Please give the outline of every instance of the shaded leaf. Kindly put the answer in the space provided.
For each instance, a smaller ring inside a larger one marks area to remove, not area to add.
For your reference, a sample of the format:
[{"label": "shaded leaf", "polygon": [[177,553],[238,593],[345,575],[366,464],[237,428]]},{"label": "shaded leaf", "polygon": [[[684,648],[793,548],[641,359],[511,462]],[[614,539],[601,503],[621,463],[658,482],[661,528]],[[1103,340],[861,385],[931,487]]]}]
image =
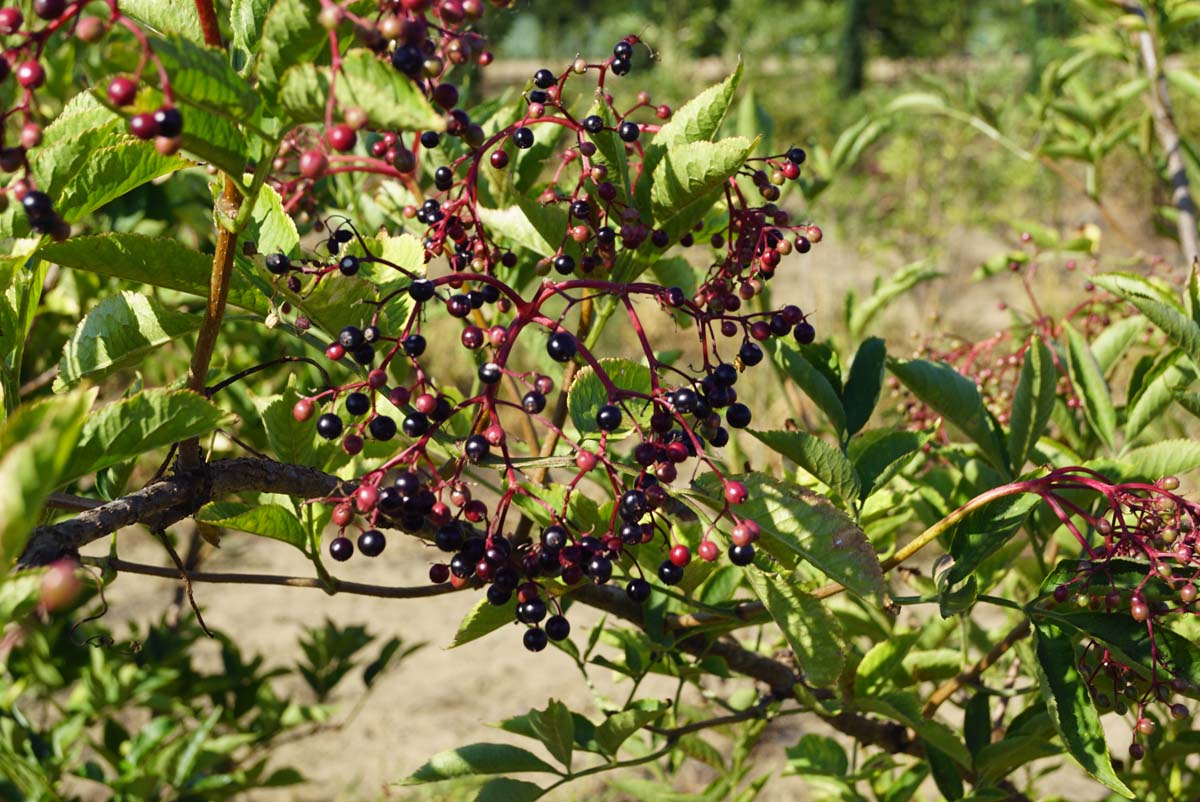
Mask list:
[{"label": "shaded leaf", "polygon": [[794,462],[829,487],[847,504],[852,504],[860,497],[859,479],[852,464],[845,455],[816,436],[800,431],[762,431],[750,430],[751,434],[775,452]]},{"label": "shaded leaf", "polygon": [[1013,400],[1008,441],[1008,452],[1011,465],[1016,472],[1025,464],[1049,421],[1055,403],[1058,373],[1053,360],[1053,354],[1039,337],[1034,337],[1027,347]]},{"label": "shaded leaf", "polygon": [[866,340],[860,345],[853,362],[842,394],[846,417],[847,435],[853,435],[865,426],[878,402],[883,383],[886,358],[886,345],[882,339],[873,337]]},{"label": "shaded leaf", "polygon": [[442,752],[434,756],[401,784],[414,785],[468,776],[533,772],[553,773],[554,769],[534,754],[524,749],[506,744],[477,743]]},{"label": "shaded leaf", "polygon": [[794,583],[785,577],[771,575],[755,570],[748,570],[744,575],[782,632],[808,682],[817,686],[830,686],[836,682],[843,668],[845,648],[837,621],[816,598],[798,588]]}]

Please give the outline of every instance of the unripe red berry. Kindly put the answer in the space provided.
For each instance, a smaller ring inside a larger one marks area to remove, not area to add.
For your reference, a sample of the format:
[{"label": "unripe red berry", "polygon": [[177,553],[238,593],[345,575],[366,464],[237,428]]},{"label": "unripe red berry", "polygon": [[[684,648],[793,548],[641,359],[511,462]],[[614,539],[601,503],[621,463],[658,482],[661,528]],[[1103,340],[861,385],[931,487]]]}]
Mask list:
[{"label": "unripe red berry", "polygon": [[82,16],[79,20],[75,28],[75,36],[85,43],[94,43],[100,40],[103,36],[105,32],[105,25],[103,21],[97,17],[91,16]]},{"label": "unripe red berry", "polygon": [[364,513],[369,512],[377,504],[379,497],[379,492],[376,487],[369,485],[361,485],[355,493],[355,503],[358,510]]},{"label": "unripe red berry", "polygon": [[707,562],[713,562],[718,558],[720,551],[717,545],[713,541],[705,539],[699,543],[697,551],[700,558]]},{"label": "unripe red berry", "polygon": [[42,127],[38,124],[33,122],[29,122],[23,125],[20,134],[20,139],[21,145],[27,149],[33,148],[39,145],[42,139]]},{"label": "unripe red berry", "polygon": [[310,179],[315,179],[324,174],[328,164],[325,154],[319,150],[308,150],[300,157],[299,164],[299,170],[301,175]]},{"label": "unripe red berry", "polygon": [[155,148],[162,156],[170,156],[176,154],[179,150],[182,144],[181,137],[177,136],[173,137],[157,136],[155,139]]},{"label": "unripe red berry", "polygon": [[354,517],[354,511],[350,504],[344,503],[338,505],[333,511],[331,518],[333,523],[340,527],[346,526],[352,522]]},{"label": "unripe red berry", "polygon": [[1135,599],[1131,602],[1130,611],[1131,616],[1135,621],[1142,622],[1146,621],[1149,616],[1149,608],[1143,600]]},{"label": "unripe red berry", "polygon": [[433,413],[437,406],[437,400],[432,394],[426,393],[422,393],[415,398],[412,403],[415,410],[426,415]]},{"label": "unripe red berry", "polygon": [[670,106],[664,104],[658,106],[655,111],[656,117],[661,120],[666,120],[670,118],[672,113],[672,110]]},{"label": "unripe red berry", "polygon": [[736,505],[742,503],[748,498],[748,491],[743,483],[736,481],[726,481],[724,487],[724,496],[727,503]]},{"label": "unripe red berry", "polygon": [[326,140],[333,149],[340,152],[346,152],[353,149],[357,141],[357,134],[350,126],[343,124],[338,124],[329,129],[326,135]]},{"label": "unripe red berry", "polygon": [[19,84],[26,89],[36,89],[42,86],[45,81],[45,70],[39,62],[31,60],[21,63],[16,70],[16,77]]},{"label": "unripe red berry", "polygon": [[580,450],[576,456],[575,462],[580,471],[587,472],[595,468],[598,460],[595,454],[586,450]]},{"label": "unripe red berry", "polygon": [[355,434],[347,434],[342,441],[342,449],[348,455],[353,456],[361,452],[364,442],[362,438]]},{"label": "unripe red berry", "polygon": [[34,13],[40,18],[47,21],[56,19],[60,17],[66,9],[67,0],[34,0],[33,7]]},{"label": "unripe red berry", "polygon": [[302,422],[309,420],[314,412],[314,406],[312,401],[308,399],[301,399],[293,406],[293,415],[296,420]]},{"label": "unripe red berry", "polygon": [[325,353],[328,359],[334,361],[338,361],[345,356],[345,351],[344,347],[337,343],[333,343],[327,347]]},{"label": "unripe red berry", "polygon": [[107,94],[110,101],[115,105],[121,107],[131,104],[135,99],[137,92],[137,84],[129,78],[122,76],[117,76],[112,79],[107,88]]},{"label": "unripe red berry", "polygon": [[128,124],[130,133],[136,137],[143,140],[148,140],[157,136],[157,125],[154,120],[153,114],[149,113],[141,113],[131,117]]},{"label": "unripe red berry", "polygon": [[504,429],[498,424],[491,424],[484,432],[485,439],[493,446],[499,446],[504,441],[505,437]]},{"label": "unripe red berry", "polygon": [[373,389],[378,389],[387,384],[387,373],[381,369],[374,369],[368,373],[367,382],[369,387]]},{"label": "unripe red berry", "polygon": [[73,603],[83,588],[77,572],[77,563],[73,560],[63,557],[50,565],[41,579],[39,599],[42,608],[49,612],[62,609]]},{"label": "unripe red berry", "polygon": [[682,567],[686,566],[691,560],[691,553],[687,546],[682,544],[678,544],[671,548],[668,556],[670,561],[677,566]]},{"label": "unripe red berry", "polygon": [[19,9],[11,7],[0,8],[0,34],[6,35],[10,35],[18,32],[23,24],[23,17],[22,13]]}]

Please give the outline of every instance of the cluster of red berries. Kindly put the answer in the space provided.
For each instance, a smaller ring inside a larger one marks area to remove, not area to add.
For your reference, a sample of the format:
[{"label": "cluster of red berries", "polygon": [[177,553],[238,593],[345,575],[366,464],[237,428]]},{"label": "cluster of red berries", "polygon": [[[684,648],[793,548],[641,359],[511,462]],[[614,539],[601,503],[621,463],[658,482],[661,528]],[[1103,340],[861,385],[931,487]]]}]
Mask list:
[{"label": "cluster of red berries", "polygon": [[[365,366],[365,379],[326,389],[296,403],[296,419],[316,419],[316,434],[357,455],[369,441],[403,440],[395,455],[362,477],[354,496],[329,498],[340,533],[329,545],[332,558],[346,560],[356,551],[348,530],[358,530],[357,551],[374,557],[384,549],[384,528],[423,534],[448,556],[430,568],[431,581],[486,584],[488,601],[501,606],[516,598],[516,619],[526,625],[525,645],[534,651],[570,633],[556,595],[582,581],[603,584],[622,574],[630,599],[646,600],[652,587],[636,561],[625,557],[632,547],[661,538],[668,546],[656,577],[667,586],[680,582],[693,550],[672,536],[671,519],[685,504],[671,488],[685,462],[720,473],[709,452],[729,442],[729,430],[748,427],[753,413],[736,392],[741,372],[764,361],[763,341],[786,335],[811,344],[816,332],[796,305],[765,312],[745,310],[790,253],[806,254],[822,235],[816,226],[794,223],[778,205],[778,183],[798,178],[806,154],[798,148],[764,159],[725,182],[727,218],[718,228],[704,222],[674,237],[645,219],[616,175],[611,143],[625,151],[631,174],[660,125],[631,119],[641,108],[666,121],[673,111],[643,94],[623,113],[605,90],[605,77],[628,75],[636,36],[618,42],[611,57],[595,64],[579,58],[560,74],[538,69],[525,95],[526,113],[489,136],[461,110],[443,77],[448,65],[443,53],[467,34],[426,20],[425,11],[393,3],[373,25],[386,42],[376,50],[450,115],[445,132],[367,132],[366,155],[356,154],[367,116],[351,108],[321,136],[299,131],[277,156],[279,188],[290,211],[302,208],[315,180],[335,172],[360,172],[401,181],[421,201],[403,210],[419,226],[426,264],[445,258],[450,272],[429,279],[374,252],[349,224],[316,224],[328,233],[324,257],[297,260],[280,253],[266,256],[266,268],[302,298],[323,282],[359,274],[363,265],[394,268],[408,282],[379,300],[370,320],[343,328],[325,356]],[[479,207],[479,185],[535,145],[539,126],[566,128],[569,142],[547,158],[553,176],[538,197],[541,205],[562,210],[562,236],[532,266],[542,281],[528,289],[519,254],[498,243]],[[649,367],[649,387],[626,388],[564,321],[597,297],[614,298],[623,308]],[[597,379],[605,395],[575,439],[546,412],[557,384],[548,374],[516,368],[514,346],[532,331],[550,360]],[[562,506],[549,507],[526,483],[509,441],[516,414],[574,452],[553,468],[573,467]],[[701,231],[716,255],[695,290],[621,278],[613,274],[624,256],[694,246]],[[427,363],[435,356],[421,327],[438,309],[462,323],[458,341],[475,359],[476,390],[461,401],[434,380]],[[642,324],[637,299],[651,300],[663,314],[693,323],[703,362],[690,373],[661,360]],[[733,512],[748,492],[738,481],[724,480],[723,506],[694,548],[701,560],[714,561],[722,551],[711,537],[722,519],[731,522],[727,555],[736,566],[752,563],[760,527]],[[567,510],[580,482],[594,471],[617,498],[607,522],[582,525]],[[602,109],[581,119],[571,116],[565,98],[571,79],[594,74]],[[544,507],[551,520],[538,535],[504,526],[518,495]],[[480,464],[500,471],[506,486],[491,502],[473,496],[468,470]],[[432,172],[432,189],[423,189],[416,163],[420,149],[444,148],[447,162]],[[383,307],[399,293],[407,293],[412,312],[400,323],[385,316]],[[461,414],[470,418],[466,436],[451,437],[449,423]],[[630,429],[637,437],[631,453],[618,453],[614,445]],[[757,186],[761,201],[748,200],[741,178]],[[327,20],[333,30],[350,18],[345,11]],[[453,458],[448,465],[434,458],[448,448]],[[353,18],[360,40],[364,21]]]},{"label": "cluster of red berries", "polygon": [[[1179,651],[1162,645],[1161,638],[1174,636],[1164,624],[1167,616],[1200,614],[1196,603],[1200,564],[1200,506],[1177,494],[1179,479],[1167,476],[1153,483],[1110,484],[1102,475],[1081,468],[1052,472],[1041,483],[1040,494],[1084,547],[1086,558],[1078,562],[1074,577],[1054,587],[1051,596],[1055,605],[1095,612],[1114,612],[1124,609],[1135,622],[1146,625],[1151,666],[1129,666],[1124,657],[1099,642],[1089,642],[1080,659],[1080,668],[1098,708],[1123,714],[1136,704],[1135,741],[1129,751],[1134,760],[1144,756],[1144,747],[1136,738],[1152,734],[1156,725],[1148,713],[1149,705],[1160,703],[1172,719],[1183,719],[1190,713],[1187,706],[1175,698],[1180,694],[1196,694],[1197,688],[1186,675],[1186,667],[1173,662]],[[1089,511],[1078,498],[1079,490],[1101,496],[1099,512]],[[1089,531],[1081,531],[1074,522],[1078,516]]]},{"label": "cluster of red berries", "polygon": [[114,106],[123,107],[133,103],[142,71],[150,61],[156,66],[166,103],[155,112],[133,115],[129,121],[129,132],[140,139],[156,139],[157,148],[166,155],[176,152],[180,146],[184,118],[173,104],[169,80],[145,35],[135,23],[121,14],[117,0],[107,0],[109,14],[106,19],[82,13],[88,0],[33,0],[32,10],[39,23],[29,25],[19,7],[0,7],[0,35],[16,40],[0,58],[0,84],[13,75],[22,92],[17,102],[3,113],[3,121],[18,113],[24,120],[17,144],[0,146],[0,169],[7,173],[23,172],[23,176],[0,194],[0,203],[7,203],[10,196],[21,203],[32,231],[61,241],[70,235],[70,227],[54,209],[51,197],[35,188],[28,160],[28,151],[42,143],[42,126],[35,118],[36,109],[35,94],[45,83],[47,74],[41,59],[52,36],[57,33],[67,33],[86,43],[95,43],[116,25],[126,28],[136,37],[143,54],[133,78],[118,76],[108,86],[107,97]]}]

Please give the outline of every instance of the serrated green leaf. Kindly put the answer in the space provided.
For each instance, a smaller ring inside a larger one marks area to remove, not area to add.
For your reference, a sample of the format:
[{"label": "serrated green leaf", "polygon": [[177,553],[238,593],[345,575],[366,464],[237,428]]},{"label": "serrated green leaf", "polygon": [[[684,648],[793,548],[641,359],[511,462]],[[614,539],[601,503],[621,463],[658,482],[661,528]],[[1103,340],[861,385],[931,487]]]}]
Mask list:
[{"label": "serrated green leaf", "polygon": [[966,435],[979,446],[987,459],[998,469],[1008,474],[1002,439],[992,426],[976,384],[945,363],[915,359],[906,361],[890,360],[889,367],[893,374],[924,403]]},{"label": "serrated green leaf", "polygon": [[1109,273],[1095,276],[1093,280],[1096,285],[1109,292],[1130,302],[1156,326],[1200,368],[1200,324],[1186,316],[1171,295],[1164,293],[1144,277],[1123,273]]},{"label": "serrated green leaf", "polygon": [[1102,372],[1107,375],[1123,355],[1140,337],[1150,325],[1146,318],[1140,315],[1134,315],[1114,322],[1098,334],[1091,342],[1091,349]]},{"label": "serrated green leaf", "polygon": [[255,241],[258,251],[264,254],[281,253],[292,255],[299,243],[299,235],[295,224],[291,217],[284,211],[282,201],[276,190],[269,186],[263,186],[260,190],[251,217],[251,222],[246,235]]},{"label": "serrated green leaf", "polygon": [[121,0],[120,12],[144,24],[151,29],[166,34],[177,34],[183,36],[196,43],[203,43],[204,37],[194,5],[176,0]]},{"label": "serrated green leaf", "polygon": [[1111,762],[1103,729],[1084,680],[1076,668],[1075,650],[1070,638],[1054,623],[1040,621],[1035,627],[1035,645],[1037,660],[1034,665],[1043,699],[1057,731],[1071,755],[1082,768],[1107,787],[1121,795],[1131,799],[1135,796],[1116,774]]},{"label": "serrated green leaf", "polygon": [[[596,413],[601,406],[609,402],[607,390],[591,366],[585,366],[577,374],[568,391],[568,410],[572,421],[581,436],[598,435],[600,431],[596,422]],[[649,367],[624,359],[612,358],[598,360],[615,387],[648,395],[651,391],[651,379]],[[647,426],[653,410],[649,402],[639,399],[625,400],[621,427],[608,434],[610,438],[631,431],[634,419],[643,427]]]},{"label": "serrated green leaf", "polygon": [[595,736],[597,744],[605,754],[615,756],[621,746],[627,739],[644,726],[661,719],[670,705],[658,700],[646,699],[635,701],[625,709],[608,717],[603,723],[596,727]]},{"label": "serrated green leaf", "polygon": [[1038,496],[1031,493],[1000,498],[970,513],[947,534],[951,541],[950,552],[955,561],[947,576],[947,585],[953,586],[971,577],[982,562],[1006,544],[1020,529],[1041,500]]},{"label": "serrated green leaf", "polygon": [[816,436],[800,431],[764,431],[750,430],[751,434],[770,448],[795,463],[829,487],[848,505],[852,505],[860,496],[860,483],[854,467],[845,455]]},{"label": "serrated green leaf", "polygon": [[1138,480],[1155,481],[1162,477],[1182,475],[1200,466],[1200,441],[1192,439],[1170,439],[1125,451],[1117,460],[1104,458],[1085,462],[1084,466],[1100,472],[1115,480],[1128,481]]},{"label": "serrated green leaf", "polygon": [[254,64],[254,71],[258,80],[260,91],[277,92],[285,72],[294,65],[309,65],[328,47],[328,32],[320,24],[318,19],[321,7],[318,0],[276,0],[264,17],[258,37],[258,52]]},{"label": "serrated green leaf", "polygon": [[521,748],[505,744],[477,743],[438,753],[401,784],[412,785],[470,776],[534,772],[554,773],[554,769],[534,754]]},{"label": "serrated green leaf", "polygon": [[236,55],[248,64],[259,44],[259,37],[267,14],[272,4],[272,0],[232,0],[230,10],[230,25],[233,36],[232,44]]},{"label": "serrated green leaf", "polygon": [[922,740],[932,747],[938,749],[960,766],[969,767],[971,763],[971,756],[965,745],[952,729],[937,721],[927,718],[921,714],[921,703],[915,695],[905,692],[895,691],[877,696],[862,697],[856,700],[856,706],[866,712],[873,712],[899,722],[913,729]]},{"label": "serrated green leaf", "polygon": [[300,521],[292,511],[276,504],[263,504],[252,506],[234,502],[215,502],[204,506],[195,515],[197,521],[278,540],[294,546],[302,551],[306,551],[307,535]]},{"label": "serrated green leaf", "polygon": [[860,499],[864,500],[877,490],[883,487],[912,461],[920,451],[935,435],[935,431],[915,431],[879,429],[862,433],[849,442],[848,455],[853,464],[861,485]]},{"label": "serrated green leaf", "polygon": [[[132,233],[108,233],[98,235],[73,237],[61,243],[48,242],[37,252],[41,257],[62,266],[179,291],[203,297],[208,296],[212,258],[169,238],[154,238]],[[227,302],[234,307],[265,314],[267,306],[261,294],[242,275],[234,274]]]},{"label": "serrated green leaf", "polygon": [[668,148],[661,162],[655,167],[650,195],[650,206],[656,227],[666,231],[671,241],[676,241],[702,219],[719,197],[728,180],[742,167],[754,144],[741,138],[730,138],[717,143],[707,142],[681,143]]},{"label": "serrated green leaf", "polygon": [[1132,404],[1127,405],[1125,429],[1126,441],[1132,441],[1163,413],[1176,397],[1196,380],[1198,374],[1189,365],[1179,363],[1180,352],[1176,351],[1163,357],[1145,377],[1141,388]]},{"label": "serrated green leaf", "polygon": [[976,757],[976,765],[980,784],[993,784],[1002,779],[1015,770],[1035,760],[1059,754],[1062,750],[1042,737],[1029,735],[1008,737],[1000,741],[983,745]]},{"label": "serrated green leaf", "polygon": [[674,111],[671,118],[654,137],[654,143],[666,147],[679,144],[713,140],[727,113],[743,73],[743,64],[740,58],[734,71],[722,81],[703,91]]},{"label": "serrated green leaf", "polygon": [[473,606],[460,623],[453,639],[448,648],[455,648],[477,639],[515,621],[516,602],[514,598],[504,605],[497,606],[489,603],[485,597]]},{"label": "serrated green leaf", "polygon": [[101,407],[90,414],[69,462],[60,473],[59,483],[63,483],[171,445],[177,442],[213,431],[224,416],[223,411],[197,393],[183,390],[176,391],[158,388],[143,391]]},{"label": "serrated green leaf", "polygon": [[833,738],[809,733],[802,736],[796,746],[787,748],[788,768],[786,773],[805,775],[826,775],[840,778],[845,776],[849,768],[849,760],[843,747]]},{"label": "serrated green leaf", "polygon": [[317,444],[314,423],[296,421],[292,409],[301,396],[294,390],[289,388],[282,394],[260,405],[260,412],[271,454],[282,463],[318,468],[326,466],[334,446],[326,443]]},{"label": "serrated green leaf", "polygon": [[771,575],[755,570],[745,571],[745,577],[783,634],[808,682],[819,687],[834,685],[843,669],[845,648],[837,621],[816,598],[798,588],[794,582],[784,577]]},{"label": "serrated green leaf", "polygon": [[847,427],[842,399],[839,392],[819,368],[814,365],[799,351],[781,346],[776,340],[769,345],[772,357],[786,375],[800,387],[825,415],[833,425],[839,436],[843,435]]},{"label": "serrated green leaf", "polygon": [[1027,347],[1013,400],[1008,441],[1009,460],[1014,470],[1018,472],[1028,459],[1049,421],[1054,406],[1058,376],[1052,353],[1039,337],[1034,337]]},{"label": "serrated green leaf", "polygon": [[864,696],[876,694],[886,688],[893,675],[901,666],[904,658],[920,637],[921,632],[893,632],[888,639],[877,643],[869,649],[855,671],[854,690],[856,696]]},{"label": "serrated green leaf", "polygon": [[[804,560],[860,596],[881,599],[886,590],[879,562],[865,535],[848,517],[825,498],[790,483],[781,482],[765,474],[751,473],[727,477],[743,483],[749,491],[748,499],[738,507],[738,514],[755,520],[762,530],[761,547],[786,565],[794,565],[797,558]],[[719,505],[721,482],[712,474],[706,474],[695,481],[710,505]]]},{"label": "serrated green leaf", "polygon": [[64,349],[55,383],[56,390],[71,386],[86,378],[94,380],[108,375],[117,370],[138,364],[148,355],[172,340],[193,332],[199,327],[201,318],[168,310],[146,296],[131,292],[122,292],[104,299],[81,321]]},{"label": "serrated green leaf", "polygon": [[[257,108],[259,100],[257,93],[230,65],[227,54],[187,38],[168,36],[153,41],[154,53],[162,62],[171,78],[171,89],[177,99],[199,108],[235,119],[249,119]],[[188,117],[185,111],[184,117],[186,130]]]},{"label": "serrated green leaf", "polygon": [[529,715],[529,722],[533,733],[542,743],[550,754],[569,771],[571,766],[571,762],[574,739],[574,722],[570,711],[561,701],[550,699],[545,710],[532,710]]},{"label": "serrated green leaf", "polygon": [[1083,335],[1066,323],[1065,327],[1068,337],[1068,365],[1077,395],[1080,399],[1086,418],[1097,437],[1111,450],[1115,443],[1116,415],[1108,385]]}]

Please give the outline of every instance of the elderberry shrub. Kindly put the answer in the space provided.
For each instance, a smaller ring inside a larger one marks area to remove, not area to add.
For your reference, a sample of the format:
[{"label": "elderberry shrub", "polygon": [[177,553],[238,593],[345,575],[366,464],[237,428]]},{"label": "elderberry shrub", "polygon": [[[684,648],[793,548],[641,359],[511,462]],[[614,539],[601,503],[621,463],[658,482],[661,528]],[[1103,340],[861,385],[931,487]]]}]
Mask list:
[{"label": "elderberry shrub", "polygon": [[[353,454],[399,436],[395,449],[362,475],[355,495],[329,497],[339,528],[337,559],[350,556],[345,531],[393,528],[429,535],[449,558],[434,580],[488,585],[488,600],[500,606],[518,595],[516,618],[530,629],[524,644],[535,651],[570,632],[558,598],[580,583],[622,582],[635,603],[647,599],[647,576],[668,586],[682,582],[691,553],[671,527],[679,517],[706,521],[696,553],[709,563],[726,551],[735,566],[752,563],[759,528],[737,512],[747,488],[723,475],[717,461],[733,430],[751,426],[754,410],[738,395],[742,374],[763,362],[763,342],[787,336],[811,344],[816,332],[799,307],[766,308],[762,289],[792,259],[820,240],[820,230],[781,209],[779,184],[799,178],[800,149],[756,159],[744,139],[697,143],[712,150],[697,166],[711,188],[673,198],[667,177],[654,185],[657,160],[690,158],[672,145],[687,141],[690,120],[712,113],[685,107],[677,128],[669,105],[652,106],[646,92],[628,109],[602,90],[591,112],[578,118],[565,112],[577,96],[593,96],[609,75],[628,75],[636,36],[620,40],[607,62],[536,71],[516,119],[476,121],[459,109],[441,70],[421,73],[409,49],[439,38],[406,15],[399,36],[378,55],[450,112],[445,131],[373,131],[367,119],[345,131],[296,131],[286,141],[271,183],[301,217],[315,208],[316,183],[327,171],[364,171],[374,181],[399,180],[415,200],[400,211],[417,229],[398,235],[366,237],[346,218],[312,221],[326,241],[314,255],[280,254],[268,258],[268,273],[300,281],[296,303],[365,278],[377,288],[368,317],[341,328],[325,355],[350,371],[356,361],[367,371],[304,399],[323,408],[317,433]],[[628,365],[596,350],[574,312],[588,320],[604,306],[624,317],[646,367],[631,380]],[[532,222],[546,247],[533,248],[480,200],[504,197],[519,170],[522,182],[542,181],[536,203],[512,207]],[[643,320],[649,314],[687,330],[701,356],[692,369],[663,362]],[[675,489],[680,477],[711,471],[721,486],[715,516]],[[607,519],[587,520],[572,512],[577,494],[594,493],[590,485],[617,489],[618,511]],[[680,285],[657,283],[644,271],[666,253],[697,265]],[[455,360],[475,365],[473,387],[459,389],[439,376],[458,343],[464,349]],[[532,472],[561,473],[562,503],[540,504]],[[474,476],[485,469],[502,473],[505,492],[473,497]],[[544,464],[528,469],[529,431],[557,446]],[[460,327],[457,344],[430,336],[435,317]],[[533,371],[526,356],[540,349],[558,373]],[[744,535],[723,550],[712,541],[734,526]],[[354,132],[372,132],[368,158],[357,154]],[[438,154],[433,166],[409,158],[423,150]],[[372,557],[381,550],[370,537],[357,551]],[[552,607],[554,626],[542,632],[541,620]],[[672,556],[638,558],[641,548]]]}]

